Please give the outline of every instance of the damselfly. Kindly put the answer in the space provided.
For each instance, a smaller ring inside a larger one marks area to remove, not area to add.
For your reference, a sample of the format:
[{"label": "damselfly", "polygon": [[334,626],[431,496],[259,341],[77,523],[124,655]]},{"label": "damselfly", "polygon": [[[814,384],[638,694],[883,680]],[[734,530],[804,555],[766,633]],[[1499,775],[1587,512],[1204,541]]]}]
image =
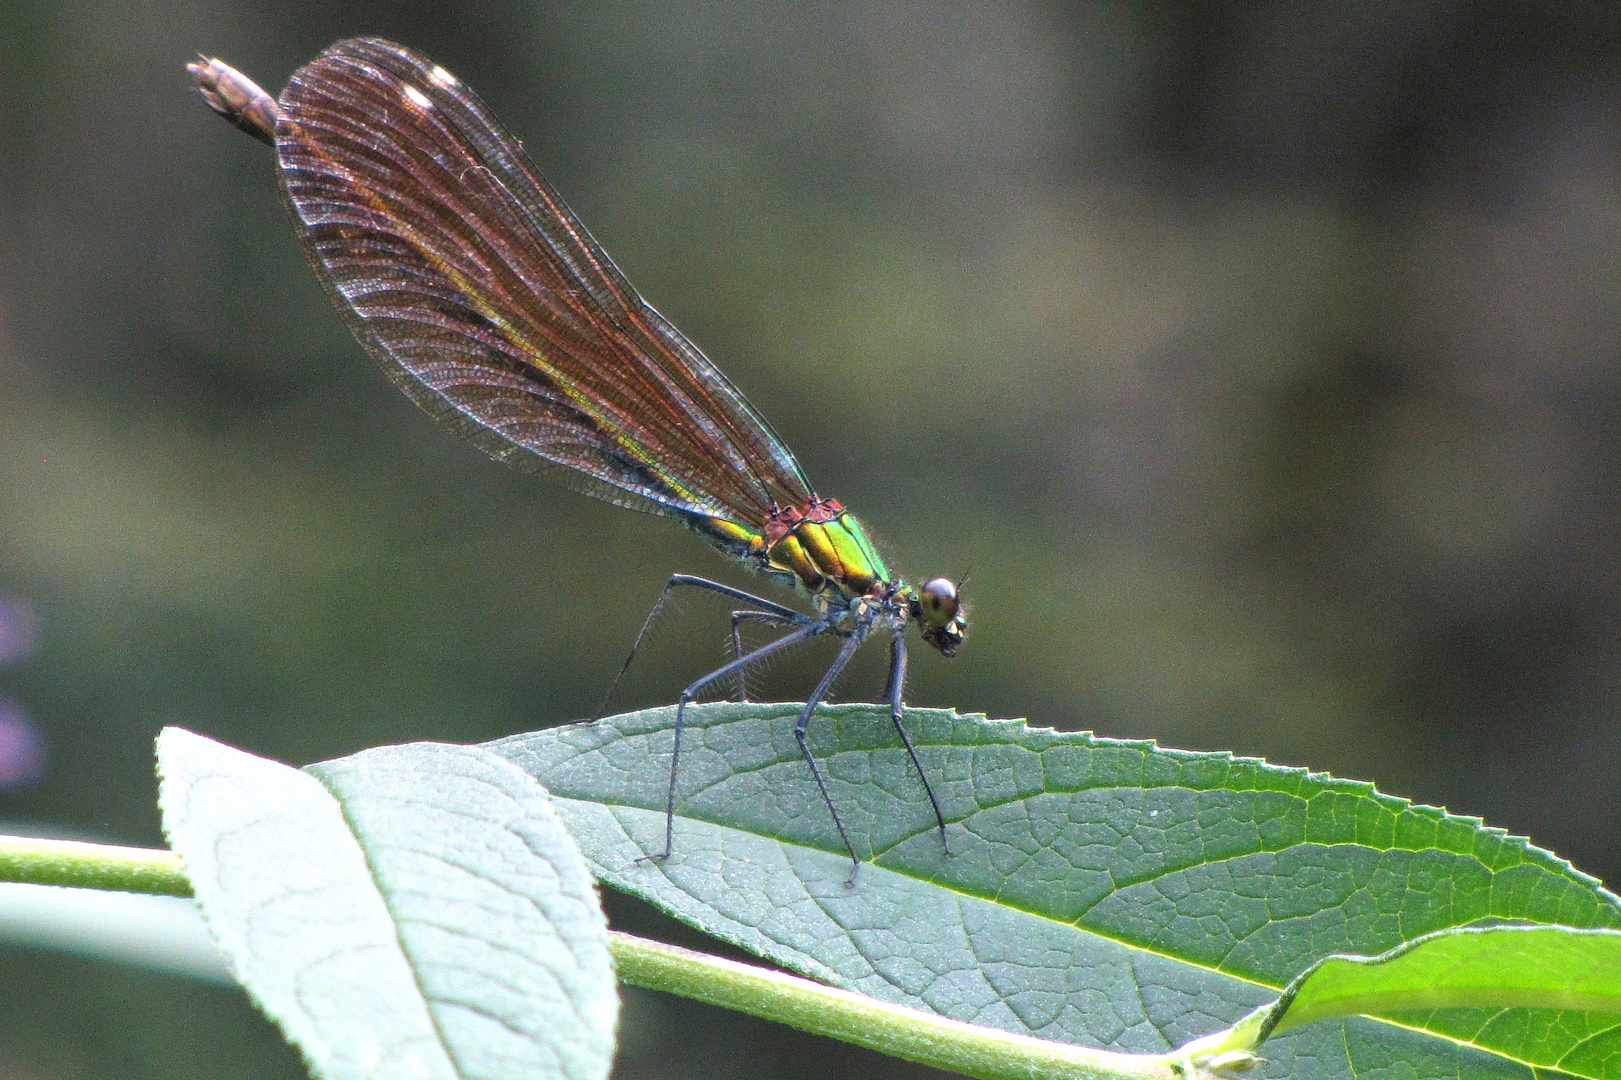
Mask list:
[{"label": "damselfly", "polygon": [[[968,626],[957,583],[939,576],[913,587],[892,574],[856,518],[835,499],[820,497],[770,426],[716,367],[636,292],[476,95],[451,74],[414,50],[373,38],[339,42],[296,73],[277,100],[221,61],[202,59],[189,67],[211,108],[276,150],[281,187],[308,259],[351,331],[397,385],[424,410],[500,461],[565,465],[576,486],[597,497],[674,518],[731,558],[800,594],[814,610],[808,614],[718,582],[683,574],[672,575],[636,641],[638,646],[672,588],[703,588],[748,606],[732,613],[734,658],[681,691],[675,723],[662,859],[673,853],[682,723],[687,705],[709,688],[798,643],[824,635],[843,639],[836,658],[804,703],[794,734],[851,859],[860,862],[806,735],[812,716],[860,645],[877,629],[892,635],[887,692],[890,717],[922,782],[945,842],[945,819],[903,723],[906,625],[916,621],[924,641],[951,657],[963,640]],[[751,621],[790,629],[772,642],[744,652],[738,630]]]}]

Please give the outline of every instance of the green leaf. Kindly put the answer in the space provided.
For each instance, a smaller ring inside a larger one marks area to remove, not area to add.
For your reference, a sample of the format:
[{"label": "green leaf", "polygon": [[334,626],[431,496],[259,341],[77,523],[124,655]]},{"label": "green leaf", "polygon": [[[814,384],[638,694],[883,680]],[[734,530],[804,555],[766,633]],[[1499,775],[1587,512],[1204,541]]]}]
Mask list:
[{"label": "green leaf", "polygon": [[[1613,1015],[1612,1029],[1621,1026],[1621,931],[1550,926],[1507,926],[1450,930],[1425,936],[1377,957],[1335,956],[1321,960],[1294,982],[1273,1012],[1273,1032],[1280,1032],[1326,1017],[1360,1013],[1388,1015],[1405,1011],[1468,1007],[1498,1010],[1517,1007],[1593,1012]],[[1554,1066],[1558,1063],[1545,1059],[1537,1063]]]},{"label": "green leaf", "polygon": [[184,858],[200,907],[238,978],[326,1080],[368,1077],[601,1080],[610,1068],[617,1003],[604,923],[587,870],[539,785],[498,757],[475,748],[425,744],[381,748],[299,771],[171,727],[158,740],[164,825],[174,849]]},{"label": "green leaf", "polygon": [[[1164,1052],[1237,1022],[1325,955],[1378,954],[1437,929],[1511,921],[1621,927],[1621,902],[1557,857],[1479,822],[1381,794],[1370,785],[1222,754],[1185,752],[932,710],[909,710],[906,721],[948,820],[951,855],[944,853],[921,787],[882,709],[856,705],[825,708],[811,727],[811,742],[865,864],[856,881],[793,738],[794,705],[717,704],[689,709],[680,780],[675,856],[661,863],[640,860],[662,848],[673,709],[658,709],[501,740],[488,746],[543,781],[600,880],[649,900],[719,938],[830,984],[975,1023],[1118,1051]],[[1303,1026],[1267,1043],[1264,1075],[1349,1077],[1402,1064],[1403,1075],[1528,1077],[1529,1070],[1498,1030],[1532,1012],[1522,1008],[1464,1038],[1449,1015],[1396,1024],[1358,1017]]]},{"label": "green leaf", "polygon": [[1494,1046],[1528,1064],[1584,1077],[1605,1078],[1621,1076],[1621,931],[1547,926],[1506,926],[1443,931],[1419,938],[1377,957],[1332,956],[1321,960],[1294,982],[1266,1019],[1277,1033],[1327,1017],[1358,1013],[1377,1014],[1476,1043]]},{"label": "green leaf", "polygon": [[1456,1027],[1460,1041],[1495,1045],[1521,1063],[1546,1071],[1598,1079],[1621,1074],[1621,931],[1520,925],[1458,928],[1423,936],[1379,956],[1333,956],[1324,958],[1293,981],[1277,1001],[1250,1014],[1233,1027],[1181,1047],[1182,1075],[1188,1075],[1224,1054],[1237,1056],[1256,1049],[1267,1037],[1324,1019],[1367,1013],[1438,1031]]}]

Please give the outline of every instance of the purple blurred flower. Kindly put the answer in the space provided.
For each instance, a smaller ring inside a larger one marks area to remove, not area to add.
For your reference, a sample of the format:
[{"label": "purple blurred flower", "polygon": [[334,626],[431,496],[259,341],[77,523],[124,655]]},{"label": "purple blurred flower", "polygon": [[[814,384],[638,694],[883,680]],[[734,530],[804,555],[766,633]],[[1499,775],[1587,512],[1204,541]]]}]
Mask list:
[{"label": "purple blurred flower", "polygon": [[46,759],[46,747],[42,736],[20,707],[11,702],[0,699],[0,789],[13,788],[29,784],[43,776]]}]

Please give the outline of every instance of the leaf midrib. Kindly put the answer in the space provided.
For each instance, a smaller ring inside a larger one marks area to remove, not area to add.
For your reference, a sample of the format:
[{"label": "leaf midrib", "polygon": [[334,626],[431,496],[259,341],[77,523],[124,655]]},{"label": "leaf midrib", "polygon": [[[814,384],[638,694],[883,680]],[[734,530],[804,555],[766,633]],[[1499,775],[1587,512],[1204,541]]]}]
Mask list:
[{"label": "leaf midrib", "polygon": [[[872,862],[873,867],[958,897],[980,903],[994,904],[1053,925],[1067,928],[1140,953],[1181,964],[1193,969],[1220,976],[1279,993],[1283,987],[1158,950],[1146,945],[1055,918],[1049,915],[968,892],[950,885],[918,877]],[[570,796],[553,795],[555,799],[614,809],[625,809],[643,813],[659,813],[646,807],[604,799],[577,799]],[[771,837],[763,838],[784,847],[822,854],[840,854],[824,849]],[[707,826],[753,836],[759,835],[688,815],[687,819]],[[672,887],[687,892],[676,881],[666,876]],[[763,927],[749,927],[764,935]],[[708,932],[706,927],[693,923],[696,928]],[[778,941],[786,948],[794,948],[785,942]]]}]

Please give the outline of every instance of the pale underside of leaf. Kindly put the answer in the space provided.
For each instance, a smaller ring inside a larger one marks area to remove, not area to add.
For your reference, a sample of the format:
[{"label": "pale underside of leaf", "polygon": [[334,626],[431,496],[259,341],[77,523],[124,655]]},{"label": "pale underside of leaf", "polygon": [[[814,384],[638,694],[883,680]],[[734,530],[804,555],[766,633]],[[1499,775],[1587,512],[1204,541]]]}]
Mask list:
[{"label": "pale underside of leaf", "polygon": [[306,1056],[317,1075],[333,1080],[364,1077],[601,1080],[610,1066],[617,1001],[603,921],[587,871],[539,785],[498,758],[475,748],[427,744],[382,748],[301,771],[249,755],[174,728],[160,738],[163,818],[172,846],[182,855],[209,926],[238,978]]}]

